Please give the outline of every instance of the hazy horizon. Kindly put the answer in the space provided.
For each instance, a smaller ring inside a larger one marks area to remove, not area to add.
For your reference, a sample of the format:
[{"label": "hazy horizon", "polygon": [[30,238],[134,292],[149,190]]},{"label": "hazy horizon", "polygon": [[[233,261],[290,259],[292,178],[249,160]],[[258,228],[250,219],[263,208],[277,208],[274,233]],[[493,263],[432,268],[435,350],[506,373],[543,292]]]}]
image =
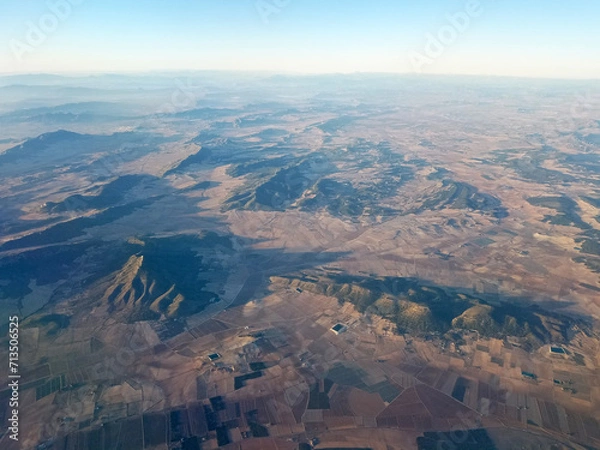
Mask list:
[{"label": "hazy horizon", "polygon": [[181,69],[165,70],[155,69],[142,71],[110,71],[80,72],[76,71],[66,72],[47,72],[43,71],[37,72],[0,72],[0,78],[23,77],[55,77],[67,79],[102,77],[108,76],[139,77],[162,76],[166,77],[188,75],[211,75],[220,74],[243,75],[258,77],[282,77],[303,78],[335,76],[349,77],[354,76],[367,76],[393,78],[404,78],[419,79],[434,78],[459,79],[463,78],[472,79],[499,80],[520,80],[531,81],[540,80],[547,81],[585,83],[600,80],[600,76],[587,78],[573,78],[553,76],[499,75],[456,73],[425,73],[403,72],[370,72],[366,71],[344,72],[313,72],[309,73],[288,71],[261,70],[207,69]]},{"label": "hazy horizon", "polygon": [[251,0],[234,4],[214,2],[188,2],[175,6],[154,0],[140,4],[130,1],[107,0],[101,4],[79,0],[49,0],[44,2],[8,3],[0,4],[0,39],[4,44],[0,56],[0,74],[57,73],[141,73],[161,71],[235,71],[292,74],[366,73],[460,75],[571,79],[600,79],[600,34],[596,32],[595,18],[600,15],[600,4],[583,1],[550,5],[540,0],[523,3],[512,0],[500,3],[488,0],[434,1],[423,4],[386,0],[373,4],[358,0],[338,1]]}]

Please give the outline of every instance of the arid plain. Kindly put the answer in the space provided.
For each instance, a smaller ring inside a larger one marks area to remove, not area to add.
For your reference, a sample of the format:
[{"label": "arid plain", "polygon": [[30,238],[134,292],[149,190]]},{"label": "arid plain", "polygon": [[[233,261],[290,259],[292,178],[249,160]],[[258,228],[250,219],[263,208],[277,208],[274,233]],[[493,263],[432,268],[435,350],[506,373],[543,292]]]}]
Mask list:
[{"label": "arid plain", "polygon": [[[600,306],[600,103],[579,104],[581,91],[597,99],[595,86],[483,79],[429,80],[351,76],[341,86],[328,79],[278,77],[226,84],[213,93],[207,79],[195,80],[188,107],[163,107],[171,92],[160,81],[141,103],[134,81],[107,79],[102,91],[82,90],[72,103],[31,108],[17,120],[5,111],[0,120],[15,124],[1,142],[0,307],[3,317],[20,316],[21,440],[17,446],[2,434],[1,448],[114,449],[246,449],[367,448],[378,449],[483,448],[596,448],[600,446],[599,310]],[[0,392],[0,418],[10,417],[6,390]],[[3,366],[7,366],[7,345],[1,346]],[[148,114],[150,99],[156,99],[156,112]]]}]

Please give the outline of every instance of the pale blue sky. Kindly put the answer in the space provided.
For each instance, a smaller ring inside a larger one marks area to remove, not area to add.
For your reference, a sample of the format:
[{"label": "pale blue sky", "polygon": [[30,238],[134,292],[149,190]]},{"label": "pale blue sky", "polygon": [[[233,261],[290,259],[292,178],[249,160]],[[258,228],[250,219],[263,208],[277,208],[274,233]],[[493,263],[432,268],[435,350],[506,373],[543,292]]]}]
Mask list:
[{"label": "pale blue sky", "polygon": [[[469,24],[453,36],[448,15],[466,12],[469,1],[441,0],[288,0],[285,5],[260,14],[257,7],[286,3],[282,0],[80,0],[64,18],[55,21],[49,5],[71,0],[1,0],[0,5],[0,73],[57,72],[106,72],[197,69],[264,70],[275,72],[398,72],[451,73],[579,78],[600,78],[600,0],[479,0],[481,13],[469,19]],[[437,53],[428,50],[428,34],[438,36],[445,31],[447,40]],[[30,23],[47,30],[36,43],[28,34]]]}]

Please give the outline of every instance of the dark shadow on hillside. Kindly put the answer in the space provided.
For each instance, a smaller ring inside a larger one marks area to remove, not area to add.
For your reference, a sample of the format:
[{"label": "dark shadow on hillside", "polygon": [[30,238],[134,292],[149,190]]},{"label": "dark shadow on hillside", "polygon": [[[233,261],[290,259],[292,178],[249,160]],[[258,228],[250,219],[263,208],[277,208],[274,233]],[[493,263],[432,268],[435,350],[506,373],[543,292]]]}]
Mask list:
[{"label": "dark shadow on hillside", "polygon": [[[214,186],[207,182],[200,182],[193,186],[182,190],[174,189],[167,180],[146,174],[120,176],[84,195],[78,194],[71,195],[58,202],[47,202],[43,209],[52,216],[47,220],[34,222],[19,220],[17,210],[13,211],[12,221],[1,225],[7,230],[25,231],[44,224],[51,225],[46,228],[0,245],[0,252],[52,245],[63,244],[72,239],[84,235],[87,229],[107,225],[152,205],[158,201],[167,199],[172,203],[178,201],[186,201],[190,204],[189,216],[202,210],[197,205],[203,198],[189,199],[183,195],[198,190],[207,189]],[[80,217],[69,218],[75,214]],[[150,224],[144,223],[145,228]]]},{"label": "dark shadow on hillside", "polygon": [[[284,249],[253,249],[260,241],[228,234],[226,225],[213,216],[196,217],[192,213],[202,210],[198,205],[199,198],[190,199],[167,187],[165,180],[153,179],[153,188],[170,189],[171,194],[111,207],[90,217],[83,217],[55,225],[45,230],[5,244],[1,249],[6,250],[0,259],[0,298],[23,302],[25,297],[32,292],[32,280],[38,287],[58,283],[50,303],[39,313],[44,314],[52,313],[52,303],[70,298],[75,293],[85,293],[86,302],[77,306],[83,310],[103,304],[113,319],[126,322],[166,320],[172,322],[200,312],[213,303],[220,302],[220,293],[231,274],[242,269],[250,272],[233,304],[243,304],[253,299],[265,287],[270,276],[292,273],[330,263],[346,255],[345,253],[289,252]],[[175,202],[179,200],[191,203],[168,219],[173,223],[191,219],[192,230],[165,233],[160,230],[153,231],[153,223],[141,223],[137,233],[114,240],[85,239],[86,230],[93,227],[110,226],[114,221],[131,214],[139,214],[142,221],[147,212],[140,209],[157,201]],[[80,204],[98,202],[97,195]],[[183,331],[183,327],[172,323],[174,332]],[[69,240],[78,236],[83,238],[75,242]]]}]

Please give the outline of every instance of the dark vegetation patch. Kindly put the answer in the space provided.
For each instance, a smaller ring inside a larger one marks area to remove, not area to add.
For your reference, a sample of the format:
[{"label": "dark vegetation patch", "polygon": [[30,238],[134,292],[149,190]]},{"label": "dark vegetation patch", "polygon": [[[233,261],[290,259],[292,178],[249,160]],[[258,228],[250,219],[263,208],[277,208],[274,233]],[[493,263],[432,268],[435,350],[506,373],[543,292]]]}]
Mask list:
[{"label": "dark vegetation patch", "polygon": [[255,371],[261,371],[267,369],[272,364],[267,365],[266,363],[262,362],[253,362],[249,363],[250,370]]},{"label": "dark vegetation patch", "polygon": [[194,436],[195,437],[185,438],[182,441],[182,450],[201,450],[201,445],[200,440],[198,437]]},{"label": "dark vegetation patch", "polygon": [[167,440],[167,419],[165,415],[161,413],[157,413],[155,414],[144,414],[142,422],[143,422],[144,436],[144,442],[149,446],[156,446],[164,444]]},{"label": "dark vegetation patch", "polygon": [[587,232],[581,237],[575,240],[580,244],[581,252],[592,255],[600,256],[600,231],[592,229]]},{"label": "dark vegetation patch", "polygon": [[324,132],[330,134],[335,133],[341,130],[356,121],[357,117],[349,116],[340,116],[342,117],[337,117],[333,119],[328,120],[322,124],[316,126],[320,129]]},{"label": "dark vegetation patch", "polygon": [[592,257],[585,255],[587,256],[580,256],[573,258],[573,261],[578,263],[583,264],[591,271],[596,273],[600,273],[600,258],[596,258]]},{"label": "dark vegetation patch", "polygon": [[321,390],[319,385],[321,384],[317,383],[312,385],[310,391],[308,404],[307,409],[330,409],[330,403],[328,393]]},{"label": "dark vegetation patch", "polygon": [[182,410],[176,410],[170,412],[169,416],[170,430],[170,442],[176,442],[181,441],[185,434],[185,422],[187,419],[187,414]]},{"label": "dark vegetation patch", "polygon": [[60,390],[66,386],[65,375],[61,375],[48,380],[43,385],[36,387],[36,401],[41,399],[51,394]]},{"label": "dark vegetation patch", "polygon": [[331,215],[338,217],[358,217],[366,214],[388,216],[400,213],[392,207],[381,206],[381,202],[396,195],[401,187],[414,175],[412,169],[406,166],[400,166],[386,170],[371,183],[355,186],[347,181],[339,181],[329,178],[323,178],[311,187],[307,196],[300,204],[300,209],[307,211],[314,211],[325,208]]},{"label": "dark vegetation patch", "polygon": [[[247,209],[282,210],[290,208],[295,201],[302,199],[296,207],[306,211],[326,210],[333,215],[345,217],[357,217],[366,213],[373,214],[391,214],[393,209],[381,207],[379,201],[393,196],[404,183],[412,177],[413,169],[404,163],[403,156],[392,151],[387,143],[376,144],[360,139],[356,144],[344,149],[331,150],[326,153],[317,152],[306,156],[290,156],[289,153],[281,156],[238,162],[229,169],[229,174],[236,177],[247,176],[246,184],[227,200],[226,209]],[[340,169],[335,165],[341,165],[353,171],[374,167],[381,170],[372,183],[354,186],[351,182],[332,178]]]},{"label": "dark vegetation patch", "polygon": [[446,179],[451,175],[450,171],[444,168],[436,168],[434,172],[430,173],[427,177],[428,180],[442,180]]},{"label": "dark vegetation patch", "polygon": [[212,121],[226,117],[234,116],[240,114],[242,111],[234,109],[222,108],[217,108],[206,107],[200,108],[191,109],[179,112],[172,114],[172,116],[177,118],[189,120],[195,120],[199,119]]},{"label": "dark vegetation patch", "polygon": [[[591,271],[600,273],[600,232],[582,220],[579,214],[580,209],[577,203],[572,199],[563,195],[559,196],[531,197],[526,200],[531,204],[537,206],[555,210],[558,213],[554,215],[546,215],[543,221],[557,225],[572,226],[582,229],[581,234],[574,239],[578,245],[577,249],[580,251],[581,255],[572,259],[575,262],[583,264]],[[600,201],[594,197],[582,197],[583,200],[596,207],[600,206]]]},{"label": "dark vegetation patch", "polygon": [[582,199],[583,200],[585,201],[596,208],[600,208],[600,198],[588,196],[583,196]]},{"label": "dark vegetation patch", "polygon": [[595,229],[590,228],[574,240],[579,246],[578,248],[582,256],[580,256],[573,258],[574,262],[585,264],[591,271],[600,273],[600,231]]},{"label": "dark vegetation patch", "polygon": [[194,165],[198,164],[202,164],[206,162],[211,158],[212,154],[210,148],[201,148],[200,150],[186,158],[172,168],[165,172],[164,176],[166,176],[177,173],[183,173]]},{"label": "dark vegetation patch", "polygon": [[245,386],[247,381],[250,380],[262,377],[264,372],[260,371],[256,371],[248,374],[237,376],[234,379],[234,390],[236,390],[240,389]]},{"label": "dark vegetation patch", "polygon": [[244,162],[230,167],[227,171],[228,175],[238,178],[242,176],[251,175],[255,177],[268,175],[274,173],[279,169],[294,161],[294,157],[290,155],[285,155],[263,159],[259,161],[254,161]]},{"label": "dark vegetation patch", "polygon": [[478,211],[482,213],[488,213],[499,219],[507,217],[508,213],[507,209],[503,207],[501,201],[492,195],[480,192],[476,187],[466,183],[447,179],[442,182],[442,186],[430,197],[423,199],[421,206],[416,210],[410,212],[420,213],[426,210],[438,210],[446,208]]},{"label": "dark vegetation patch", "polygon": [[524,179],[538,183],[545,184],[567,183],[577,181],[575,177],[557,170],[548,169],[543,166],[544,162],[552,158],[556,158],[558,154],[554,150],[543,146],[540,150],[501,150],[494,152],[496,156],[488,163],[496,163],[513,170]]},{"label": "dark vegetation patch", "polygon": [[281,138],[288,135],[289,133],[287,130],[278,128],[266,128],[257,133],[256,136],[266,141]]},{"label": "dark vegetation patch", "polygon": [[591,133],[584,136],[580,136],[581,140],[586,143],[595,146],[600,146],[600,134],[595,134]]},{"label": "dark vegetation patch", "polygon": [[211,397],[209,400],[211,404],[212,409],[217,412],[226,409],[226,404],[222,396],[214,396],[216,397]]},{"label": "dark vegetation patch", "polygon": [[600,293],[600,287],[595,286],[585,283],[580,283],[581,286],[590,290],[592,290]]},{"label": "dark vegetation patch", "polygon": [[300,205],[302,210],[311,211],[315,211],[324,208],[331,214],[337,216],[341,215],[344,216],[356,217],[362,215],[365,207],[362,201],[358,198],[356,190],[349,181],[338,181],[329,178],[325,178],[318,181],[310,190],[314,193],[308,198],[303,200]]},{"label": "dark vegetation patch", "polygon": [[397,386],[386,380],[370,385],[364,380],[368,380],[368,375],[360,368],[349,364],[335,363],[328,373],[324,390],[325,394],[329,391],[328,386],[334,383],[343,386],[351,386],[365,391],[371,393],[377,393],[386,402],[392,402],[401,392]]},{"label": "dark vegetation patch", "polygon": [[251,433],[253,437],[259,438],[264,437],[268,437],[269,433],[268,428],[267,428],[259,423],[254,421],[249,421],[248,424]]},{"label": "dark vegetation patch", "polygon": [[197,152],[190,155],[175,165],[164,174],[167,176],[176,173],[183,173],[193,171],[195,165],[202,165],[206,166],[215,165],[237,164],[249,162],[254,162],[258,160],[264,159],[268,156],[263,151],[264,147],[260,145],[250,145],[243,139],[222,138],[217,134],[209,132],[203,132],[192,141],[202,147]]},{"label": "dark vegetation patch", "polygon": [[459,432],[425,432],[423,436],[417,438],[417,445],[419,450],[436,450],[449,446],[452,448],[459,448],[462,450],[497,450],[496,446],[485,429],[473,429],[469,430],[463,430]]},{"label": "dark vegetation patch", "polygon": [[459,377],[456,382],[453,389],[451,396],[460,402],[463,402],[466,391],[469,385],[469,384],[468,380],[462,377]]},{"label": "dark vegetation patch", "polygon": [[367,386],[363,379],[367,377],[367,374],[360,368],[340,363],[335,363],[329,371],[327,377],[335,383],[344,386],[351,386],[359,389],[366,390]]},{"label": "dark vegetation patch", "polygon": [[576,202],[572,199],[566,196],[545,196],[540,197],[531,197],[526,199],[531,205],[555,210],[559,214],[553,215],[546,215],[544,218],[544,222],[550,223],[555,225],[572,226],[580,228],[585,230],[591,227],[582,220],[578,213],[579,208]]},{"label": "dark vegetation patch", "polygon": [[224,446],[230,443],[232,441],[231,440],[228,428],[225,426],[221,426],[216,428],[217,444],[219,447]]},{"label": "dark vegetation patch", "polygon": [[302,194],[309,185],[311,174],[311,162],[306,160],[279,170],[273,175],[264,180],[260,180],[257,186],[249,190],[242,191],[228,199],[226,203],[226,209],[246,209],[255,210],[259,209],[272,210],[284,210],[292,203],[299,199]]},{"label": "dark vegetation patch", "polygon": [[62,329],[66,329],[70,323],[70,317],[62,314],[44,314],[29,317],[21,324],[25,327],[40,327],[49,336],[55,336]]},{"label": "dark vegetation patch", "polygon": [[596,153],[582,153],[573,155],[569,154],[564,156],[561,161],[562,163],[580,173],[600,174],[600,155]]},{"label": "dark vegetation patch", "polygon": [[576,364],[576,365],[585,367],[585,358],[582,354],[576,353],[573,354],[573,359]]}]

